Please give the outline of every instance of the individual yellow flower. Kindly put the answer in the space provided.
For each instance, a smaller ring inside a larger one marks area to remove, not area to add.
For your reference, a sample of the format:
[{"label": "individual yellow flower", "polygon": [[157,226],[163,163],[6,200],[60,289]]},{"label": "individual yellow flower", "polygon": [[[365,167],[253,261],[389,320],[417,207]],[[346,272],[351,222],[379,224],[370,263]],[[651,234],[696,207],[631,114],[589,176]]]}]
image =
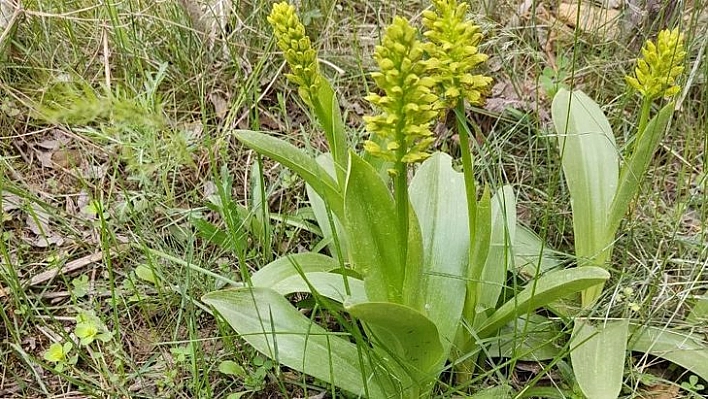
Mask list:
[{"label": "individual yellow flower", "polygon": [[317,58],[317,53],[312,47],[310,39],[306,34],[304,26],[300,21],[293,6],[286,2],[282,2],[274,5],[270,14],[267,19],[274,31],[278,47],[283,51],[284,57],[291,70],[291,74],[286,74],[287,78],[299,86],[298,93],[308,105],[312,105],[312,97],[318,92],[321,78]]},{"label": "individual yellow flower", "polygon": [[404,18],[396,17],[385,33],[381,45],[376,47],[374,57],[381,71],[371,74],[375,82],[384,95],[372,94],[366,97],[369,102],[381,110],[381,114],[364,118],[368,131],[378,136],[379,140],[369,140],[364,143],[365,150],[375,156],[394,162],[412,163],[422,161],[429,156],[428,149],[434,138],[430,129],[430,124],[438,116],[437,97],[432,90],[436,83],[435,79],[425,76],[427,65],[423,58],[424,52],[422,43],[417,39],[417,31]]},{"label": "individual yellow flower", "polygon": [[672,97],[680,91],[680,87],[675,81],[684,70],[683,63],[686,53],[684,47],[684,35],[680,33],[677,28],[673,30],[662,30],[659,34],[655,45],[652,41],[647,41],[642,49],[642,57],[637,62],[635,70],[635,76],[625,76],[626,82],[632,87],[637,90],[645,97],[652,100],[661,97]]},{"label": "individual yellow flower", "polygon": [[477,105],[483,103],[483,93],[493,80],[489,77],[473,73],[477,67],[488,59],[487,55],[478,52],[478,46],[482,38],[480,28],[465,18],[469,6],[465,3],[458,4],[457,0],[433,0],[434,9],[425,11],[423,15],[423,24],[427,30],[423,34],[430,40],[425,45],[425,50],[429,56],[432,69],[439,81],[445,101],[448,106],[455,106],[461,98],[467,99],[468,103]]}]

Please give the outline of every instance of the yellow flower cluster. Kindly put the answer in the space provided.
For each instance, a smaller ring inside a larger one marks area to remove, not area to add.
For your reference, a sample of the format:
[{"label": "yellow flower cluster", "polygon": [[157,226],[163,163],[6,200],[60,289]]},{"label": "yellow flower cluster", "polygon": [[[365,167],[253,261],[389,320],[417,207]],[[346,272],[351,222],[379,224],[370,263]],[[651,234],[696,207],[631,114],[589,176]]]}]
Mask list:
[{"label": "yellow flower cluster", "polygon": [[473,73],[474,69],[487,60],[488,56],[478,52],[478,46],[482,38],[480,28],[465,18],[469,6],[465,3],[458,4],[458,0],[433,0],[434,9],[423,12],[423,24],[427,30],[423,34],[430,40],[425,45],[425,51],[429,54],[431,67],[442,89],[445,102],[447,106],[455,106],[462,97],[472,104],[477,105],[483,102],[483,93],[493,80],[489,77]]},{"label": "yellow flower cluster", "polygon": [[274,5],[270,14],[267,19],[274,31],[278,46],[282,51],[292,73],[286,75],[287,78],[299,86],[298,92],[307,105],[312,105],[312,98],[318,92],[321,78],[317,60],[317,53],[312,47],[310,39],[306,34],[304,26],[300,21],[293,6],[286,2],[282,2]]},{"label": "yellow flower cluster", "polygon": [[655,45],[652,41],[647,41],[642,49],[642,57],[637,62],[635,73],[636,77],[627,76],[626,81],[630,86],[637,90],[646,98],[651,100],[661,97],[670,97],[680,92],[680,87],[675,81],[684,70],[683,63],[686,53],[684,47],[684,35],[679,33],[678,29],[672,30],[663,30],[659,34]]},{"label": "yellow flower cluster", "polygon": [[384,95],[372,94],[366,97],[369,102],[381,110],[381,114],[364,117],[368,131],[378,136],[379,141],[369,140],[365,142],[365,150],[375,156],[394,162],[412,163],[421,161],[429,157],[428,148],[434,140],[429,124],[438,116],[438,97],[433,91],[436,82],[433,78],[425,76],[428,68],[423,58],[424,54],[423,44],[417,39],[417,31],[404,18],[396,17],[393,22],[387,29],[382,40],[382,45],[376,47],[374,57],[381,71],[371,74],[375,82]]}]

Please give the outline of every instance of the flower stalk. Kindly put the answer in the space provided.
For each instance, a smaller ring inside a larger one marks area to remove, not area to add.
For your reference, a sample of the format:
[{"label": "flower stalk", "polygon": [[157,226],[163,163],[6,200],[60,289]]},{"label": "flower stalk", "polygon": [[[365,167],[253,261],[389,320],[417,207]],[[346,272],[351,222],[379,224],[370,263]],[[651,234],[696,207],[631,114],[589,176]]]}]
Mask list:
[{"label": "flower stalk", "polygon": [[[394,192],[400,231],[408,233],[409,213],[408,180],[408,164],[421,162],[431,156],[428,150],[434,139],[429,126],[438,114],[438,98],[432,90],[436,83],[433,78],[425,76],[428,67],[424,59],[423,44],[417,39],[417,31],[404,19],[397,16],[385,32],[381,45],[376,47],[374,57],[380,70],[371,74],[382,94],[370,94],[366,98],[369,102],[381,111],[378,115],[364,117],[366,127],[373,137],[364,143],[365,150],[372,155],[394,163],[390,172],[394,181]],[[407,249],[405,244],[402,249],[402,259],[406,259]]]}]

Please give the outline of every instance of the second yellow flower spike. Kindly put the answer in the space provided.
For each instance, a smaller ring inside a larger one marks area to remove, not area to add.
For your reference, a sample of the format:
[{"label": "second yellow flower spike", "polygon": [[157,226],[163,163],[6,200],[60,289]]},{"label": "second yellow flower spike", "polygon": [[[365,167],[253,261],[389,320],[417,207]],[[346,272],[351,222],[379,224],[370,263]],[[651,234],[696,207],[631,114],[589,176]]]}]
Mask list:
[{"label": "second yellow flower spike", "polygon": [[300,21],[293,6],[285,1],[274,5],[270,14],[267,19],[273,28],[278,47],[283,51],[284,57],[290,68],[292,73],[286,75],[290,80],[299,86],[299,93],[301,97],[308,105],[312,105],[312,97],[319,91],[320,77],[316,51],[312,47],[310,38],[306,35],[304,26]]},{"label": "second yellow flower spike", "polygon": [[680,90],[680,86],[675,82],[684,69],[683,63],[686,55],[684,47],[684,36],[675,28],[674,30],[664,30],[660,32],[655,44],[651,41],[647,41],[642,49],[642,57],[637,62],[635,70],[635,76],[627,76],[626,80],[629,85],[638,91],[646,98],[651,100],[661,97],[670,97],[676,95]]},{"label": "second yellow flower spike", "polygon": [[425,45],[425,49],[429,56],[432,69],[436,76],[442,89],[444,98],[448,106],[454,107],[460,99],[467,99],[471,105],[480,105],[483,101],[483,93],[493,80],[489,77],[473,73],[474,69],[487,60],[488,56],[479,52],[477,47],[483,38],[479,27],[466,19],[468,8],[466,3],[458,4],[458,0],[433,0],[434,9],[423,12],[423,24],[427,30],[423,34],[431,41]]},{"label": "second yellow flower spike", "polygon": [[396,17],[385,33],[381,46],[377,46],[374,56],[381,71],[372,74],[375,83],[384,93],[383,95],[373,94],[367,96],[367,100],[382,111],[379,115],[365,117],[367,131],[378,136],[378,140],[369,140],[365,142],[365,150],[375,156],[394,162],[414,163],[425,159],[430,155],[427,151],[434,139],[430,130],[430,125],[437,115],[437,97],[432,90],[435,85],[435,79],[424,76],[428,67],[423,59],[423,44],[416,38],[417,32],[404,18]]}]

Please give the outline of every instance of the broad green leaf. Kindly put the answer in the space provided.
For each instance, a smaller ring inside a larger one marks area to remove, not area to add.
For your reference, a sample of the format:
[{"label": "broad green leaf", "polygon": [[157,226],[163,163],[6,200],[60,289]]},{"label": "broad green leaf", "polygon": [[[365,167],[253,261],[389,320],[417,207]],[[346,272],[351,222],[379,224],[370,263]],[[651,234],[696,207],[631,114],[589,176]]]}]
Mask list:
[{"label": "broad green leaf", "polygon": [[348,299],[355,302],[364,302],[367,300],[363,282],[359,279],[347,275],[347,282],[344,281],[345,277],[341,274],[321,272],[310,272],[305,274],[304,277],[298,274],[288,277],[269,287],[282,295],[287,295],[298,292],[311,293],[313,289],[319,294],[335,301],[343,303]]},{"label": "broad green leaf", "polygon": [[599,267],[588,266],[549,272],[535,281],[529,283],[525,289],[497,309],[477,330],[480,337],[484,338],[493,334],[506,323],[523,314],[527,314],[547,304],[571,294],[579,292],[586,288],[605,282],[609,277],[609,272]]},{"label": "broad green leaf", "polygon": [[458,327],[464,303],[460,298],[465,297],[466,275],[469,247],[469,235],[466,203],[462,200],[452,200],[465,198],[464,182],[462,174],[453,170],[450,156],[443,153],[435,153],[421,165],[411,182],[409,192],[412,206],[418,218],[422,236],[424,259],[420,294],[423,298],[423,312],[437,326],[445,353],[448,353]]},{"label": "broad green leaf", "polygon": [[682,367],[705,380],[708,380],[708,344],[696,335],[674,331],[658,327],[633,325],[632,329],[634,333],[632,338],[628,346],[630,350],[645,353],[665,359],[674,363]]},{"label": "broad green leaf", "polygon": [[[603,267],[610,254],[614,237],[608,235],[608,215],[618,186],[619,170],[619,156],[613,132],[607,119],[598,105],[580,90],[572,92],[561,88],[552,102],[552,117],[558,137],[558,144],[562,159],[562,166],[571,199],[575,245],[575,250],[579,266],[593,265]],[[602,285],[583,292],[583,306],[593,303],[602,291]]]},{"label": "broad green leaf", "polygon": [[609,219],[608,234],[613,238],[632,201],[638,193],[641,182],[644,177],[667,127],[673,113],[674,103],[670,102],[660,110],[658,114],[649,121],[643,133],[639,134],[634,145],[634,149],[628,159],[622,167],[616,195],[609,212]]},{"label": "broad green leaf", "polygon": [[[326,205],[317,192],[308,184],[306,186],[307,195],[313,211],[316,220],[322,232],[323,238],[329,241],[328,247],[333,257],[338,258],[338,254],[341,250],[341,259],[348,259],[347,242],[344,232],[344,229],[340,221],[336,216],[332,215],[330,221],[330,214],[328,214]],[[330,153],[320,154],[316,159],[317,162],[330,176],[335,177],[335,168],[332,157]],[[335,241],[332,226],[334,224],[334,231],[338,234]]]},{"label": "broad green leaf", "polygon": [[495,309],[506,280],[507,271],[513,268],[513,254],[512,247],[515,240],[516,222],[516,200],[512,188],[507,185],[498,190],[491,200],[491,232],[489,246],[489,250],[478,288],[476,313],[486,313],[490,310]]},{"label": "broad green leaf", "polygon": [[607,321],[601,326],[595,327],[587,320],[576,318],[570,344],[570,356],[575,378],[585,396],[589,399],[614,399],[619,396],[622,386],[624,367],[624,362],[626,357],[627,341],[629,337],[629,319]]},{"label": "broad green leaf", "polygon": [[436,370],[443,356],[443,348],[440,342],[438,331],[432,321],[419,312],[407,306],[393,303],[375,302],[364,302],[345,306],[346,310],[353,316],[367,324],[372,330],[374,334],[373,341],[395,355],[403,368],[407,371],[412,378],[420,384],[424,385],[435,379],[441,370]]},{"label": "broad green leaf", "polygon": [[353,269],[362,275],[369,300],[377,302],[388,302],[403,303],[403,286],[406,275],[406,260],[401,258],[401,247],[405,244],[403,240],[406,236],[399,231],[394,201],[387,187],[372,167],[355,154],[351,153],[345,193],[345,223],[349,242],[357,244],[349,247],[350,256]]},{"label": "broad green leaf", "polygon": [[334,213],[339,216],[343,216],[343,199],[337,183],[328,174],[311,156],[289,143],[260,132],[240,130],[236,134],[237,139],[251,149],[276,161],[295,172],[307,183],[327,202]]},{"label": "broad green leaf", "polygon": [[543,316],[532,313],[528,315],[523,315],[506,324],[492,340],[486,352],[489,356],[513,358],[524,361],[542,361],[557,358],[561,353],[561,348],[554,343],[564,336],[557,323]]},{"label": "broad green leaf", "polygon": [[522,278],[527,279],[535,278],[539,275],[560,267],[563,263],[563,254],[555,250],[545,243],[542,240],[538,235],[524,226],[517,223],[515,235],[514,248],[514,262]]},{"label": "broad green leaf", "polygon": [[334,259],[328,256],[320,254],[306,252],[306,253],[293,254],[278,259],[266,265],[251,276],[251,285],[259,287],[272,287],[278,284],[283,280],[289,277],[295,276],[299,276],[303,273],[318,272],[327,272],[341,268],[340,264]]},{"label": "broad green leaf", "polygon": [[366,357],[359,357],[356,345],[323,329],[304,316],[281,295],[274,291],[264,287],[232,289],[212,292],[202,298],[203,302],[214,307],[236,332],[257,351],[281,364],[337,386],[356,395],[364,395],[365,391],[364,381],[368,381],[369,397],[376,398],[384,397],[378,387],[372,383],[371,367],[366,363]]}]

